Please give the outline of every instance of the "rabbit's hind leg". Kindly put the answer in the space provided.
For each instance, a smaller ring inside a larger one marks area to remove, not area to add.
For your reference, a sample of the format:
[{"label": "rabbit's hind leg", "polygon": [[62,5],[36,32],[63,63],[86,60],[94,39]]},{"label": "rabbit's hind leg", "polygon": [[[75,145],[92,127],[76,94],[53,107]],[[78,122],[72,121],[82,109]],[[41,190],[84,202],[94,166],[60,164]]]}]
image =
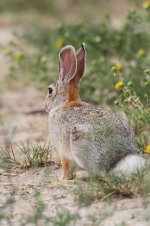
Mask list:
[{"label": "rabbit's hind leg", "polygon": [[68,159],[63,155],[61,155],[61,162],[63,170],[63,177],[61,178],[66,179],[70,180],[74,178],[74,162],[72,160]]}]

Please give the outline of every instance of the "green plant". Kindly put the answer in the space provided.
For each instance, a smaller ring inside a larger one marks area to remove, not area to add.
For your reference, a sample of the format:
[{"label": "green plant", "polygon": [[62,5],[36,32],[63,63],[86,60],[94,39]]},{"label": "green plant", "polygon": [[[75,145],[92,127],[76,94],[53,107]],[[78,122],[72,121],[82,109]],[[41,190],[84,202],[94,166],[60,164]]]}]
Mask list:
[{"label": "green plant", "polygon": [[12,196],[8,198],[6,198],[6,199],[2,204],[1,202],[0,209],[0,222],[3,223],[5,222],[6,223],[9,225],[11,225],[11,221],[12,215],[11,217],[10,210],[14,209],[13,208],[14,200]]},{"label": "green plant", "polygon": [[115,88],[117,92],[117,97],[115,101],[115,104],[120,106],[119,107],[123,109],[131,123],[134,127],[137,137],[137,141],[139,150],[139,152],[143,152],[145,148],[148,144],[149,140],[148,141],[149,136],[149,132],[150,126],[149,127],[150,121],[150,110],[149,112],[150,107],[150,103],[149,88],[148,90],[145,88],[150,87],[149,71],[147,69],[145,74],[149,76],[143,76],[143,80],[141,77],[141,82],[143,82],[145,89],[144,93],[145,101],[142,101],[142,97],[137,95],[135,88],[135,86],[132,81],[127,82],[125,85],[124,80],[124,76],[121,72],[116,70],[116,66],[112,68],[114,75],[118,81],[115,85]]},{"label": "green plant", "polygon": [[52,0],[43,0],[42,2],[39,0],[35,0],[31,1],[27,0],[26,1],[14,0],[11,1],[7,0],[2,0],[0,3],[0,11],[4,11],[2,10],[13,12],[32,11],[31,10],[35,12],[48,13],[53,13],[51,12],[55,11],[55,5]]},{"label": "green plant", "polygon": [[24,226],[30,224],[35,225],[39,225],[39,223],[42,223],[45,219],[44,210],[46,209],[46,205],[44,203],[41,199],[40,194],[39,192],[35,192],[34,197],[35,201],[35,205],[32,215],[27,218],[21,225]]},{"label": "green plant", "polygon": [[39,225],[41,224],[47,226],[45,225],[56,226],[65,226],[70,225],[71,222],[75,222],[76,221],[81,218],[80,217],[79,214],[75,213],[72,213],[67,209],[63,207],[59,207],[55,209],[55,215],[53,216],[49,216],[49,215],[45,213],[45,211],[47,207],[43,201],[42,200],[39,192],[36,192],[34,195],[35,201],[35,205],[34,210],[31,216],[30,216],[20,225],[24,226],[30,224],[35,225]]},{"label": "green plant", "polygon": [[24,169],[37,166],[45,166],[50,163],[52,162],[51,159],[51,149],[48,147],[43,147],[43,146],[39,144],[35,145],[31,145],[29,144],[26,146],[19,147],[19,151],[24,155],[24,158],[20,159],[17,159],[15,155],[15,153],[13,147],[10,147],[10,149],[6,151],[3,149],[0,150],[0,166],[1,168],[5,168],[10,167],[13,163],[13,165],[17,165],[21,168]]},{"label": "green plant", "polygon": [[149,167],[129,177],[126,177],[122,175],[122,177],[108,176],[100,178],[97,180],[91,180],[87,183],[80,183],[75,189],[74,193],[75,197],[75,201],[80,205],[90,205],[93,201],[98,200],[104,201],[105,200],[110,200],[113,198],[129,198],[138,197],[139,195],[144,196],[148,196],[150,193],[149,184],[150,186],[150,181],[149,177],[150,173],[150,169]]},{"label": "green plant", "polygon": [[107,202],[106,204],[104,204],[103,208],[97,215],[93,214],[95,215],[91,214],[89,217],[89,219],[90,219],[93,226],[96,226],[103,225],[103,222],[108,218],[114,215],[114,214],[116,210],[117,209],[115,205],[112,205],[111,208]]},{"label": "green plant", "polygon": [[56,215],[53,217],[47,218],[47,222],[50,222],[52,226],[53,225],[56,226],[56,225],[59,226],[65,226],[70,225],[71,222],[75,222],[80,219],[80,217],[78,213],[72,213],[68,210],[62,207],[60,207],[56,209]]}]

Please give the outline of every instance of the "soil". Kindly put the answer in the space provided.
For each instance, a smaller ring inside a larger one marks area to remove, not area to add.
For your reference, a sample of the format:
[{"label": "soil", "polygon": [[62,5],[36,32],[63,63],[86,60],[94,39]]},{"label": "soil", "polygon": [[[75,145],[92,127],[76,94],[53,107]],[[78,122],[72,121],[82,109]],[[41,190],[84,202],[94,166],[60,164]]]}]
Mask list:
[{"label": "soil", "polygon": [[[144,198],[138,197],[130,199],[115,199],[110,202],[103,201],[103,202],[97,200],[88,206],[80,206],[75,200],[74,189],[78,186],[76,182],[72,181],[65,181],[60,179],[61,177],[62,171],[58,160],[45,167],[39,167],[27,169],[22,171],[18,169],[10,169],[9,172],[0,171],[0,207],[8,198],[13,197],[13,203],[9,208],[5,209],[5,214],[9,213],[10,219],[6,221],[2,220],[0,226],[5,225],[20,226],[28,217],[33,215],[37,205],[37,197],[34,196],[35,192],[40,192],[40,198],[46,205],[45,213],[48,216],[55,216],[58,208],[66,209],[73,214],[77,213],[81,217],[69,225],[83,225],[88,226],[92,225],[113,226],[125,225],[132,226],[146,226],[150,225],[150,216],[149,218],[150,209],[148,204],[150,200],[144,200]],[[0,96],[0,146],[4,149],[11,144],[13,145],[15,151],[15,155],[21,157],[18,150],[18,146],[27,145],[27,143],[47,145],[48,127],[48,116],[44,111],[43,100],[44,102],[44,94],[40,91],[31,85],[30,87],[14,90],[2,89]],[[1,45],[6,46],[11,39],[11,28],[0,28],[0,41]],[[0,52],[0,65],[1,71],[0,76],[2,80],[7,73],[8,69],[8,61],[3,52]],[[45,225],[42,221],[35,225]],[[29,225],[34,225],[30,223]]]}]

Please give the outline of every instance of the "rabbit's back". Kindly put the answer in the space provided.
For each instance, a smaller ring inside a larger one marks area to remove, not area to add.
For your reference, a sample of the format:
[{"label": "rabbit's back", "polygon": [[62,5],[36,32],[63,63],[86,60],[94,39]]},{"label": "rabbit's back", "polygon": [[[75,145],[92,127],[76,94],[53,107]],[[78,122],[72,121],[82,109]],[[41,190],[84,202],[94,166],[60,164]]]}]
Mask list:
[{"label": "rabbit's back", "polygon": [[116,114],[108,111],[101,108],[97,108],[89,104],[82,104],[82,106],[73,107],[64,111],[60,115],[63,134],[65,134],[65,139],[69,140],[69,145],[72,153],[78,162],[80,166],[88,168],[95,173],[100,170],[108,170],[115,166],[115,164],[128,154],[136,153],[136,149],[134,133],[130,125]]}]

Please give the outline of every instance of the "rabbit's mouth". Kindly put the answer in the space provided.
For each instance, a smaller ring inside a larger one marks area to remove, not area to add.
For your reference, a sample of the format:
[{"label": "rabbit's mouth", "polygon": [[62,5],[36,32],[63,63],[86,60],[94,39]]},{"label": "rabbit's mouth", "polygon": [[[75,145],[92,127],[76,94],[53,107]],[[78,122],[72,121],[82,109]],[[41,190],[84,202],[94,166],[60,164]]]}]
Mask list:
[{"label": "rabbit's mouth", "polygon": [[52,106],[53,98],[51,98],[49,94],[48,94],[45,101],[45,111],[49,113],[51,110]]},{"label": "rabbit's mouth", "polygon": [[47,103],[46,102],[45,100],[45,110],[48,114],[50,111],[50,109]]}]

